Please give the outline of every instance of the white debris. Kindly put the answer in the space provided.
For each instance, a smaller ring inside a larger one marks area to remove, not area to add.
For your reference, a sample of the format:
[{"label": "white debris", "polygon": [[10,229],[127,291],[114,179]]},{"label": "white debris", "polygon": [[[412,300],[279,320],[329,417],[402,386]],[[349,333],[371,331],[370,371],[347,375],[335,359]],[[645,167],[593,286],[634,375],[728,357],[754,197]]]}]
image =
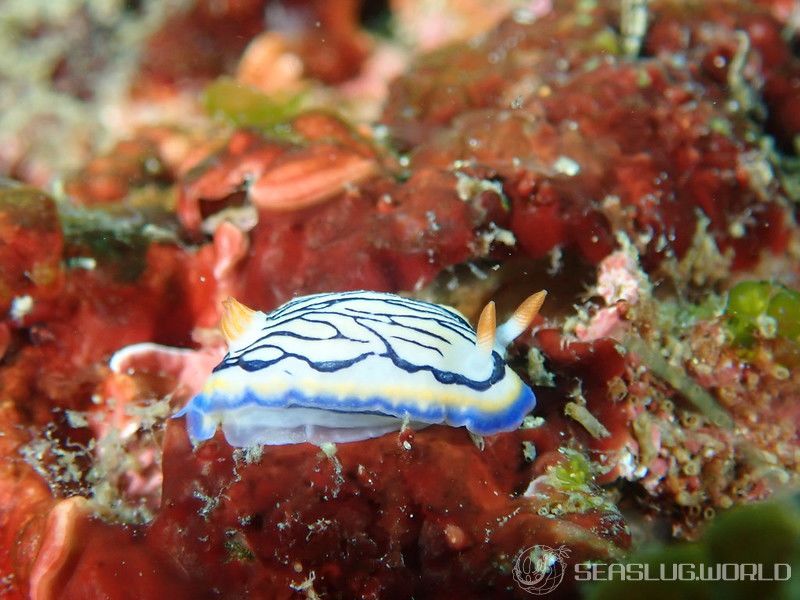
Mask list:
[{"label": "white debris", "polygon": [[13,300],[9,312],[11,319],[16,321],[20,321],[33,310],[34,299],[29,295],[15,297]]}]

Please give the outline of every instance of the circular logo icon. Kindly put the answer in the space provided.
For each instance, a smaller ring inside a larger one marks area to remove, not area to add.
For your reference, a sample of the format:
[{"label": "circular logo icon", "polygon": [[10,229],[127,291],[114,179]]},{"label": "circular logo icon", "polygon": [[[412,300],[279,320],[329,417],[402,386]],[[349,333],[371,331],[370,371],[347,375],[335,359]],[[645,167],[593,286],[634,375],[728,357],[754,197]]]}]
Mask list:
[{"label": "circular logo icon", "polygon": [[523,550],[516,558],[512,571],[513,578],[524,591],[534,595],[544,595],[554,590],[562,581],[565,574],[566,562],[570,549],[562,545],[555,549],[544,545],[534,545]]}]

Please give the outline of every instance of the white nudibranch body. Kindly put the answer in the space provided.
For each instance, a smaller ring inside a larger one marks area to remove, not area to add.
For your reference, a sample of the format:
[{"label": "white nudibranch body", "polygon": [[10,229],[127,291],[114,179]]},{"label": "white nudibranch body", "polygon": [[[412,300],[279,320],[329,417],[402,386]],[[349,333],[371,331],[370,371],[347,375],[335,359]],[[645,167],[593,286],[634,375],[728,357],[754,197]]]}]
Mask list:
[{"label": "white nudibranch body", "polygon": [[526,329],[541,306],[545,293],[536,294],[523,303],[508,322],[496,329],[493,302],[484,309],[476,332],[459,312],[449,307],[377,292],[358,291],[320,294],[295,298],[268,314],[252,310],[229,298],[220,326],[228,342],[228,352],[197,395],[175,416],[186,416],[188,432],[194,443],[211,438],[220,425],[229,444],[240,447],[267,444],[346,442],[375,437],[400,429],[405,423],[414,428],[437,423],[465,427],[475,434],[486,435],[515,429],[536,404],[532,390],[506,365],[503,357],[506,345]]}]

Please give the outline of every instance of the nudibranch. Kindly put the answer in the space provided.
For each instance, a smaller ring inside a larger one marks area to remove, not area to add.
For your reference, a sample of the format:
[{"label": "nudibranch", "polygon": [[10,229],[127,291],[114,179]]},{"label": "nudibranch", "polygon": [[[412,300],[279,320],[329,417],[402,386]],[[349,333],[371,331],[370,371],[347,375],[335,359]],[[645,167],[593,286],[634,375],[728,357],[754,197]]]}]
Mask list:
[{"label": "nudibranch", "polygon": [[528,298],[507,322],[497,328],[494,302],[490,302],[483,311],[476,329],[454,308],[385,293],[356,291],[313,295],[295,298],[267,314],[246,307],[231,297],[225,301],[221,329],[228,343],[228,352],[199,392],[176,416],[186,416],[188,432],[194,444],[210,438],[220,425],[229,444],[239,447],[269,444],[347,442],[379,436],[407,425],[416,428],[438,423],[465,427],[474,434],[485,435],[516,429],[535,404],[534,393],[504,361],[505,347],[529,326],[546,296],[544,290]]}]

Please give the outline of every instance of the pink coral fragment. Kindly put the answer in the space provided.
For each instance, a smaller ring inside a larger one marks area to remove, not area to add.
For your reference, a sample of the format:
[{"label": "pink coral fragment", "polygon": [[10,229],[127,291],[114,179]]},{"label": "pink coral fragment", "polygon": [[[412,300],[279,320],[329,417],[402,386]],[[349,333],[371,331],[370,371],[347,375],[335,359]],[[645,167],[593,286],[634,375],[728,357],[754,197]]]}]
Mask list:
[{"label": "pink coral fragment", "polygon": [[580,324],[576,326],[576,335],[580,341],[590,341],[604,337],[610,337],[619,329],[623,322],[621,311],[623,306],[636,304],[646,280],[640,270],[634,255],[624,249],[612,253],[601,261],[598,268],[598,282],[595,290],[604,300],[608,306],[600,309],[592,317],[588,325]]},{"label": "pink coral fragment", "polygon": [[641,283],[641,276],[635,259],[630,253],[624,250],[619,250],[607,256],[600,262],[597,288],[597,292],[609,306],[621,300],[633,305],[638,301]]}]

